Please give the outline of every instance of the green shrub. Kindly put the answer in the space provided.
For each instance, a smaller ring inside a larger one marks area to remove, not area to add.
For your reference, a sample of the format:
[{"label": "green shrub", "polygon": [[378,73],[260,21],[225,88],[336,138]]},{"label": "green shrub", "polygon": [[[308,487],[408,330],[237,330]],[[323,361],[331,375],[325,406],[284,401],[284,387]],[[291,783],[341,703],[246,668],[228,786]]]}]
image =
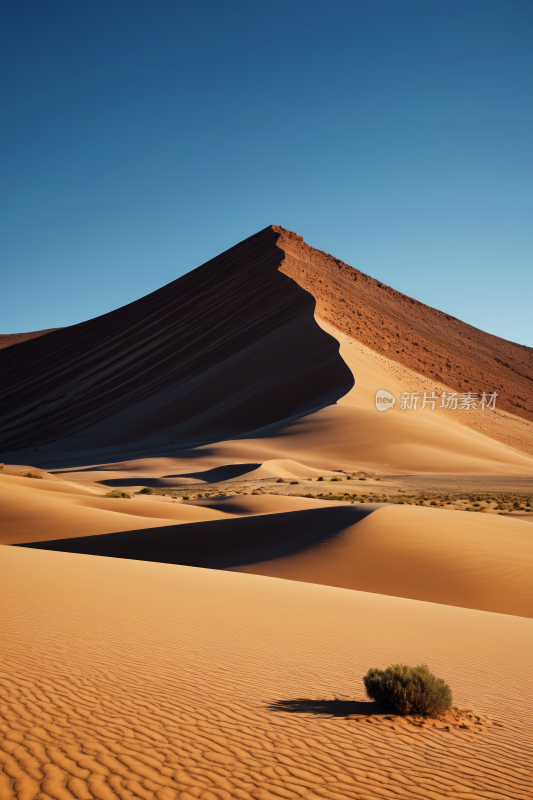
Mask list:
[{"label": "green shrub", "polygon": [[379,703],[382,707],[401,715],[416,714],[435,716],[450,708],[452,704],[452,695],[450,689],[443,679],[436,678],[425,664],[413,667],[402,664],[394,664],[383,670],[374,668],[370,669],[363,679],[366,691],[370,698]]},{"label": "green shrub", "polygon": [[121,490],[115,490],[111,492],[110,492],[105,495],[105,497],[122,498],[132,499],[131,498],[131,494],[128,493]]},{"label": "green shrub", "polygon": [[143,489],[138,492],[138,494],[145,494],[150,495],[155,493],[155,490],[151,487],[144,487]]}]

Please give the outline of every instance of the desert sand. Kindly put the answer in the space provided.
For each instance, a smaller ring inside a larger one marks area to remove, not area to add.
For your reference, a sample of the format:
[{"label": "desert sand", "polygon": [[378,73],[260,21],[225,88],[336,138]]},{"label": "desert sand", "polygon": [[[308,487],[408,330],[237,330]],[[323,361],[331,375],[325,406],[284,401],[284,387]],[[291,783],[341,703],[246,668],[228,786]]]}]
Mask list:
[{"label": "desert sand", "polygon": [[[2,798],[120,798],[203,798],[271,800],[275,798],[526,798],[532,796],[533,712],[531,704],[532,620],[271,578],[174,566],[5,547],[0,550],[2,562],[2,641]],[[453,687],[455,703],[490,717],[494,725],[449,731],[420,728],[384,719],[365,697],[361,679],[369,666],[424,660]]]},{"label": "desert sand", "polygon": [[[533,581],[533,404],[533,350],[500,339],[409,298],[304,243],[299,236],[272,225],[176,281],[121,309],[69,328],[3,337],[0,342],[0,533],[1,607],[0,800],[278,800],[282,798],[433,798],[533,798]],[[463,727],[393,717],[368,700],[361,680],[367,669],[397,662],[426,664],[451,685],[455,706],[469,710]],[[495,410],[375,410],[374,395],[382,387],[391,392],[498,391]],[[403,503],[405,492],[432,484],[509,497],[499,511],[482,499],[467,513],[466,501],[417,506]]]}]

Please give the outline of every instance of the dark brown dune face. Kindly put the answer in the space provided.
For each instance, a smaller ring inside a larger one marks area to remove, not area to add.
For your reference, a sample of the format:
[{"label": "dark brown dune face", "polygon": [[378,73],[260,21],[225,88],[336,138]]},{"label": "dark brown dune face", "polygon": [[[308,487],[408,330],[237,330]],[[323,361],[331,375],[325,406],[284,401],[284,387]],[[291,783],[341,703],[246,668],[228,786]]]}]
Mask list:
[{"label": "dark brown dune face", "polygon": [[145,448],[174,444],[178,446],[229,438],[290,417],[305,414],[336,401],[354,385],[352,375],[338,354],[338,343],[314,322],[314,298],[278,269],[285,255],[277,245],[280,233],[269,227],[172,283],[135,302],[103,316],[0,351],[0,372],[3,378],[0,399],[0,451],[6,453],[36,447],[50,453],[75,452],[133,445]]},{"label": "dark brown dune face", "polygon": [[460,392],[496,391],[498,408],[533,422],[533,348],[515,344],[477,329],[457,319],[406,296],[323,252],[308,246],[299,235],[275,227],[282,235],[277,245],[285,250],[286,257],[281,270],[315,297],[317,316],[374,350],[401,364]]},{"label": "dark brown dune face", "polygon": [[47,330],[28,332],[24,333],[4,334],[0,334],[0,350],[32,339],[37,338],[59,329],[47,329]]}]

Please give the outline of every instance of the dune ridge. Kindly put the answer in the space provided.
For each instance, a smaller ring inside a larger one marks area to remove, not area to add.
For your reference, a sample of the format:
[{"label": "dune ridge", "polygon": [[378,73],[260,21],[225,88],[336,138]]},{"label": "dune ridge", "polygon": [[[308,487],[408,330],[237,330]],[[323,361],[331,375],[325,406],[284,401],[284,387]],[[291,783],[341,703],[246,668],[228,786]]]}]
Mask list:
[{"label": "dune ridge", "polygon": [[38,447],[40,452],[77,452],[133,444],[148,447],[225,438],[327,405],[346,392],[352,384],[352,375],[338,355],[338,343],[319,328],[314,319],[314,298],[278,269],[284,253],[277,247],[279,235],[271,226],[182,277],[142,299],[96,319],[56,331],[0,352],[0,368],[5,379],[0,395],[0,448],[3,453]]},{"label": "dune ridge", "polygon": [[[315,501],[301,507],[270,503],[255,506],[255,514],[246,513],[246,504],[229,498],[226,502],[195,502],[190,521],[183,515],[179,525],[145,520],[151,526],[142,527],[138,518],[124,530],[105,533],[98,530],[85,537],[80,530],[73,539],[66,535],[49,540],[16,540],[19,547],[234,571],[413,599],[440,604],[533,618],[533,537],[528,523],[501,517],[447,511],[435,509],[374,503],[348,504],[322,504]],[[229,511],[234,516],[222,518]]]},{"label": "dune ridge", "polygon": [[56,328],[52,328],[43,330],[23,333],[5,334],[0,334],[0,350],[38,337],[43,336],[56,330],[59,330]]},{"label": "dune ridge", "polygon": [[[394,361],[446,385],[459,392],[474,391],[498,391],[498,408],[533,422],[533,348],[496,337],[403,294],[326,253],[307,245],[299,235],[274,225],[280,236],[279,245],[286,255],[281,269],[316,298],[316,316],[344,333]],[[468,423],[475,425],[476,417]]]}]

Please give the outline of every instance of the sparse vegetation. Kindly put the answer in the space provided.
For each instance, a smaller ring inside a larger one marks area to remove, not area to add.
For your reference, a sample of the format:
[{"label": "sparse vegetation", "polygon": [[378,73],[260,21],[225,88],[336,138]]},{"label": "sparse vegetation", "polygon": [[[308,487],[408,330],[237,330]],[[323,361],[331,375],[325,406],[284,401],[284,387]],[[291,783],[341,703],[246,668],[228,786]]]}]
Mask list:
[{"label": "sparse vegetation", "polygon": [[450,689],[443,679],[437,677],[430,672],[428,666],[424,664],[413,667],[403,664],[394,664],[383,670],[374,668],[370,669],[363,679],[366,691],[370,698],[379,703],[382,707],[401,715],[416,714],[431,716],[436,716],[444,712],[452,706],[452,694]]},{"label": "sparse vegetation", "polygon": [[29,472],[25,474],[22,476],[26,478],[42,479],[42,475],[41,475],[34,473]]},{"label": "sparse vegetation", "polygon": [[115,490],[106,494],[105,497],[120,498],[124,498],[131,499],[131,494],[121,490]]},{"label": "sparse vegetation", "polygon": [[138,492],[138,494],[145,494],[149,495],[154,494],[156,493],[154,489],[151,487],[144,487],[143,489]]}]

